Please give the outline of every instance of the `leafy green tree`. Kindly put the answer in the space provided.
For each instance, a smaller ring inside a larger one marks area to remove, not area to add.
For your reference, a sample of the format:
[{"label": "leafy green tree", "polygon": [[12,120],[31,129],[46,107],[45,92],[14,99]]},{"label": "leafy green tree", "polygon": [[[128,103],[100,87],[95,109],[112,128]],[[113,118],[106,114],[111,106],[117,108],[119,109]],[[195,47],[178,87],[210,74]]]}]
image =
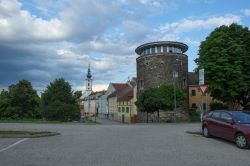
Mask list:
[{"label": "leafy green tree", "polygon": [[[158,122],[159,120],[159,110],[173,110],[174,106],[174,86],[172,85],[161,85],[160,87],[152,88],[147,89],[139,93],[136,103],[135,103],[139,110],[147,113],[147,123],[148,121],[148,113],[153,113],[157,111],[158,113]],[[176,101],[177,107],[181,106],[185,100],[185,93],[177,86],[175,86],[176,90]]]},{"label": "leafy green tree", "polygon": [[7,117],[7,113],[6,111],[9,105],[9,92],[5,90],[2,90],[0,94],[0,118]]},{"label": "leafy green tree", "polygon": [[74,94],[74,98],[79,102],[82,95],[82,91],[75,91]]},{"label": "leafy green tree", "polygon": [[21,80],[15,85],[10,85],[8,89],[8,91],[3,90],[1,93],[0,98],[1,98],[0,107],[2,117],[10,118],[14,119],[23,118],[40,118],[41,116],[39,112],[39,109],[40,99],[36,92],[33,88],[30,82],[26,80]]},{"label": "leafy green tree", "polygon": [[79,118],[80,111],[79,110],[79,104],[78,104],[76,96],[74,96],[73,92],[72,92],[70,84],[67,82],[62,78],[58,79],[57,79],[48,85],[45,91],[42,95],[41,102],[41,107],[43,111],[43,115],[46,119],[51,120],[70,121]]},{"label": "leafy green tree", "polygon": [[[167,110],[174,110],[174,86],[172,85],[167,85],[165,84],[160,86],[158,91],[158,95],[162,101],[162,104],[160,109]],[[183,105],[186,98],[186,93],[177,86],[175,86],[176,100],[176,106],[177,108]]]},{"label": "leafy green tree", "polygon": [[159,109],[160,107],[160,100],[158,100],[157,92],[157,88],[150,88],[145,90],[140,93],[139,94],[136,103],[135,103],[139,110],[147,113],[147,124],[148,122],[148,113],[153,113]]},{"label": "leafy green tree", "polygon": [[250,33],[249,29],[236,24],[232,24],[229,26],[224,25],[217,28],[201,43],[199,50],[199,57],[195,60],[199,68],[205,68],[205,80],[208,85],[208,89],[212,97],[223,102],[233,104],[239,104],[246,109],[250,103]]}]

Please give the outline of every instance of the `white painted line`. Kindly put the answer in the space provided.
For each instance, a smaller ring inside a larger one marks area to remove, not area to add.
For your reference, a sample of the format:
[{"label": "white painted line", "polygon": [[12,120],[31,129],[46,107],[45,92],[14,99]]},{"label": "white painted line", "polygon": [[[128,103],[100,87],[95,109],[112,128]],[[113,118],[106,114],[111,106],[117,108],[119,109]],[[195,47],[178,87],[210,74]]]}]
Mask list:
[{"label": "white painted line", "polygon": [[13,144],[10,145],[5,148],[1,149],[0,152],[0,153],[13,147],[27,140],[28,140],[28,138],[24,138],[24,139],[18,141]]}]

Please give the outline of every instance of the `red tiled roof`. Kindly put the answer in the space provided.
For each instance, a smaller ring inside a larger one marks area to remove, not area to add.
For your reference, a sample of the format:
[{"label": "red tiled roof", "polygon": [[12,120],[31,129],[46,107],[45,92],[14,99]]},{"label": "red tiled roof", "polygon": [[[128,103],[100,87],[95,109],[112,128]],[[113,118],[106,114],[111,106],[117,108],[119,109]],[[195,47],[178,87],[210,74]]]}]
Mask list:
[{"label": "red tiled roof", "polygon": [[127,87],[129,85],[122,83],[112,83],[112,84],[116,91],[117,90],[121,90]]},{"label": "red tiled roof", "polygon": [[129,91],[118,98],[117,101],[128,101],[133,98],[133,89],[130,89]]}]

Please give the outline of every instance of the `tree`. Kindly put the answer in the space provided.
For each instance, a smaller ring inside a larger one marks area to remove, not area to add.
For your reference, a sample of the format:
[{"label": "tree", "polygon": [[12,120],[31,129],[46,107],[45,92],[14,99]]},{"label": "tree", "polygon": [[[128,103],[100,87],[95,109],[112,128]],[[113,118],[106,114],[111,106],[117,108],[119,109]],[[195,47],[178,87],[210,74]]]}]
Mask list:
[{"label": "tree", "polygon": [[3,90],[1,93],[0,98],[0,104],[1,116],[3,117],[15,119],[20,118],[40,118],[39,107],[40,99],[36,92],[33,88],[30,82],[26,80],[21,80],[15,85],[10,85],[8,89],[8,91]]},{"label": "tree", "polygon": [[[165,84],[160,86],[158,91],[161,101],[162,99],[162,104],[160,109],[167,110],[174,110],[174,98],[173,94],[174,90],[174,85],[167,85]],[[175,84],[176,101],[176,106],[177,108],[183,105],[186,98],[186,94],[177,86]]]},{"label": "tree", "polygon": [[136,103],[135,103],[139,110],[147,113],[147,124],[148,122],[148,113],[153,113],[159,109],[161,104],[159,99],[157,95],[158,91],[157,93],[158,88],[150,88],[143,91],[144,92],[139,93]]},{"label": "tree", "polygon": [[7,117],[7,113],[6,111],[9,105],[9,92],[5,90],[2,90],[0,94],[0,117]]},{"label": "tree", "polygon": [[[153,113],[157,111],[158,113],[158,122],[159,120],[159,110],[173,110],[174,106],[174,86],[172,85],[161,85],[160,87],[154,88],[150,88],[145,90],[140,93],[139,94],[136,103],[135,103],[139,110],[147,113],[147,123],[148,121],[148,113]],[[176,88],[176,101],[177,107],[181,106],[185,100],[185,94],[177,85]]]},{"label": "tree", "polygon": [[43,115],[46,119],[51,120],[70,121],[74,119],[79,118],[80,111],[79,110],[79,105],[77,101],[77,99],[72,92],[70,84],[67,82],[62,78],[58,79],[57,79],[48,85],[45,91],[42,95],[41,102],[41,107],[43,111]]},{"label": "tree", "polygon": [[75,91],[74,94],[74,98],[78,101],[79,101],[82,95],[82,91]]},{"label": "tree", "polygon": [[199,57],[194,61],[198,64],[198,69],[203,68],[205,69],[205,74],[206,84],[208,84],[208,90],[213,98],[234,105],[239,104],[245,109],[249,106],[250,102],[250,33],[249,29],[236,24],[232,24],[229,26],[224,25],[217,28],[201,43],[199,50]]}]

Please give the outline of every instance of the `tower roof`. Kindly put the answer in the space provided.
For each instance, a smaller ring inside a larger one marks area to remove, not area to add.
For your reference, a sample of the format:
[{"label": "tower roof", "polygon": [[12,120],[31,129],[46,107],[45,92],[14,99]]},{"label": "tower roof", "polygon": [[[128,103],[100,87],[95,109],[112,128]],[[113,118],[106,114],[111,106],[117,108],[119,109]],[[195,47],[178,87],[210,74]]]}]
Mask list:
[{"label": "tower roof", "polygon": [[187,51],[188,50],[188,46],[185,44],[180,42],[170,41],[158,41],[156,42],[152,42],[143,44],[139,46],[135,49],[135,51],[139,56],[142,53],[143,49],[152,47],[161,46],[172,46],[177,47],[181,49],[183,53]]},{"label": "tower roof", "polygon": [[90,64],[89,63],[88,71],[87,75],[86,75],[88,79],[91,79],[92,77],[90,68]]}]

